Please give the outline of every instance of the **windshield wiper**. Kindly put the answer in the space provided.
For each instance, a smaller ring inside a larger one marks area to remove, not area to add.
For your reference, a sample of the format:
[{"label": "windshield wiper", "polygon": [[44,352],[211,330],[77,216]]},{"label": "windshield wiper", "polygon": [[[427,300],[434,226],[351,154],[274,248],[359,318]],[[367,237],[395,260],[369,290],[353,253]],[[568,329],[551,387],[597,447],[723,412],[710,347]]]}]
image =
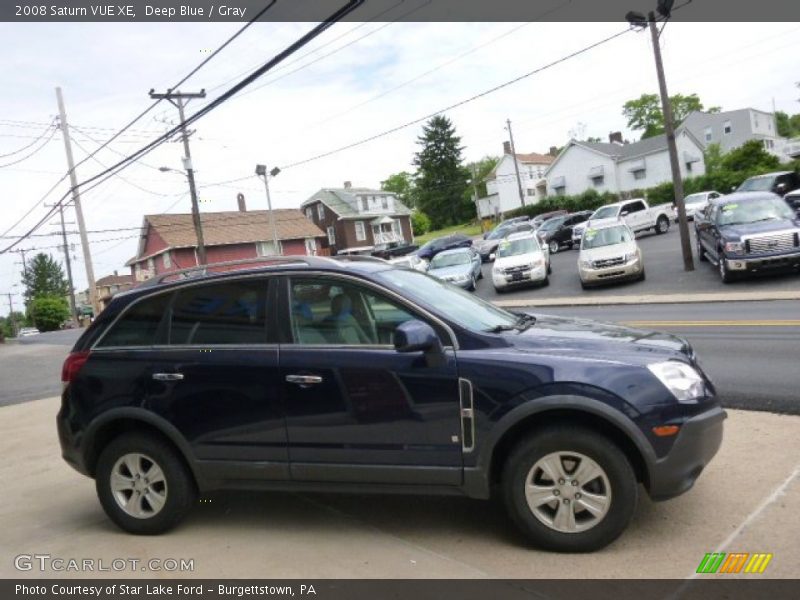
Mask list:
[{"label": "windshield wiper", "polygon": [[485,330],[486,332],[491,333],[500,333],[502,332],[515,330],[518,328],[514,325],[509,325],[501,324]]},{"label": "windshield wiper", "polygon": [[516,313],[518,317],[514,324],[515,325],[500,324],[486,330],[484,330],[490,333],[499,333],[509,331],[524,331],[536,323],[536,317],[530,314]]}]

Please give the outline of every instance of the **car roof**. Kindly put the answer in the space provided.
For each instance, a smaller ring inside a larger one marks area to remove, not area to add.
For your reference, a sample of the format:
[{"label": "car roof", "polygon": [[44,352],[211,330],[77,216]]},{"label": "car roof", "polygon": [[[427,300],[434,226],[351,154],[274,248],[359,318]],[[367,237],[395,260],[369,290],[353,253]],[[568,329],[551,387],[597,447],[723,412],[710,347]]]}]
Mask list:
[{"label": "car roof", "polygon": [[524,239],[528,238],[535,239],[535,234],[531,231],[523,231],[521,232],[517,232],[513,233],[506,238],[505,239],[509,241]]},{"label": "car roof", "polygon": [[470,248],[463,247],[465,248],[457,248],[446,250],[441,252],[436,255],[437,257],[439,256],[455,254],[470,252]]},{"label": "car roof", "polygon": [[769,178],[793,173],[793,171],[784,170],[786,171],[779,171],[758,175],[752,176],[746,179],[754,179]]},{"label": "car roof", "polygon": [[712,204],[719,206],[733,203],[748,202],[768,199],[781,198],[777,194],[767,191],[747,191],[745,192],[736,192],[711,200]]}]

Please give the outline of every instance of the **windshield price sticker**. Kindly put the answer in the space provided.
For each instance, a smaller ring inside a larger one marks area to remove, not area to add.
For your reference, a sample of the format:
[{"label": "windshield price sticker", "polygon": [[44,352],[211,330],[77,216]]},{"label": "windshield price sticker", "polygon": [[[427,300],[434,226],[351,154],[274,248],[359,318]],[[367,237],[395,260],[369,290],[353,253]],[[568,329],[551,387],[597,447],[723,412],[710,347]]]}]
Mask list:
[{"label": "windshield price sticker", "polygon": [[724,212],[732,210],[738,207],[738,204],[734,203],[733,204],[729,204],[723,205],[722,209]]}]

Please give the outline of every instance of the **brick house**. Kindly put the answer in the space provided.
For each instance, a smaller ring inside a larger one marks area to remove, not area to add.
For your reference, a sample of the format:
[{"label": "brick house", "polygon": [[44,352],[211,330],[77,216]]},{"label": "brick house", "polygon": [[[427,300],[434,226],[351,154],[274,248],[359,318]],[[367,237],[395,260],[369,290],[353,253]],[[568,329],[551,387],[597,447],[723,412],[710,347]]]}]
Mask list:
[{"label": "brick house", "polygon": [[307,219],[323,230],[326,235],[322,248],[329,249],[331,254],[364,250],[368,250],[378,244],[396,241],[413,242],[413,234],[410,217],[412,212],[390,191],[354,187],[346,181],[343,188],[322,188],[302,204],[301,208]]},{"label": "brick house", "polygon": [[116,293],[127,290],[134,285],[134,279],[132,275],[119,275],[117,271],[114,271],[113,275],[104,276],[95,282],[100,310],[104,309]]},{"label": "brick house", "polygon": [[[279,249],[275,250],[273,246],[271,225],[268,210],[245,211],[242,205],[241,210],[200,214],[208,264],[279,254],[286,255],[301,255],[326,254],[322,247],[325,235],[323,231],[304,217],[303,213],[296,209],[274,209]],[[142,281],[157,274],[191,267],[198,264],[196,237],[191,214],[161,214],[144,216],[137,255],[126,262],[126,266],[130,266],[135,281]]]}]

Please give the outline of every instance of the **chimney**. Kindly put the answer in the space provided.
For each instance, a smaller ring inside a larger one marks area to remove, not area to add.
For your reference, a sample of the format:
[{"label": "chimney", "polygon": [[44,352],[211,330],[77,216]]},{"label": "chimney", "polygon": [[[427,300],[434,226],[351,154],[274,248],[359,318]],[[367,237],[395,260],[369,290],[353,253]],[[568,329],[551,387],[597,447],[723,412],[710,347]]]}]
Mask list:
[{"label": "chimney", "polygon": [[118,276],[118,271],[116,270],[114,270],[113,274],[115,275],[113,276]]},{"label": "chimney", "polygon": [[345,181],[343,185],[344,189],[351,189],[352,187],[352,182],[350,181]]},{"label": "chimney", "polygon": [[554,157],[558,155],[558,148],[555,146],[551,146],[549,150],[549,155]]},{"label": "chimney", "polygon": [[619,132],[613,132],[609,133],[609,142],[612,143],[623,144],[623,142],[622,133],[618,131]]},{"label": "chimney", "polygon": [[245,197],[243,193],[239,193],[237,194],[237,198],[238,208],[239,212],[246,212],[246,208]]},{"label": "chimney", "polygon": [[504,141],[503,144],[503,151],[505,155],[509,155],[512,154],[510,141]]}]

